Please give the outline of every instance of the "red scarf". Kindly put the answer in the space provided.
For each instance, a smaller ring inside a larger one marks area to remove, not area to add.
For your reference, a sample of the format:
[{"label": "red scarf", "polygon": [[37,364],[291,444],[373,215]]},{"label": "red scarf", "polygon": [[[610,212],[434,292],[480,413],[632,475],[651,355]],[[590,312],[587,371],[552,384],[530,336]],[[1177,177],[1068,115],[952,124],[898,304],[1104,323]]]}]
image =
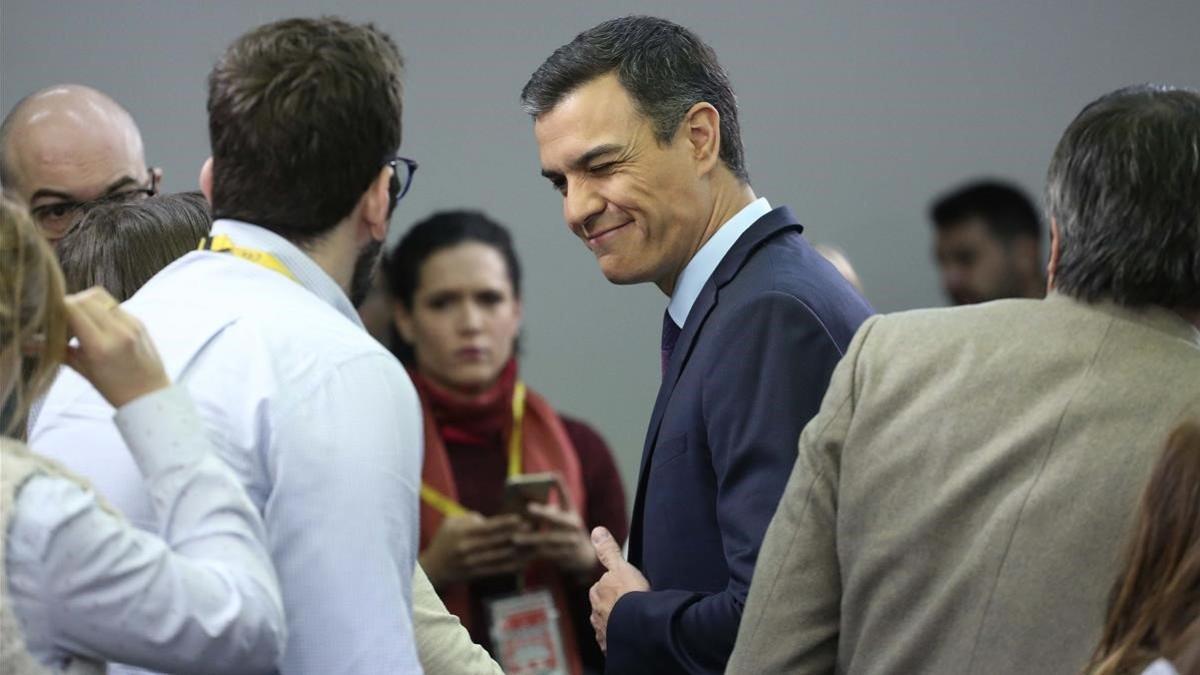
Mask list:
[{"label": "red scarf", "polygon": [[516,360],[510,360],[501,373],[495,385],[480,394],[466,395],[449,391],[417,373],[412,373],[412,378],[418,389],[422,400],[432,412],[438,435],[445,444],[454,445],[492,446],[507,449],[506,441],[512,426],[512,400],[517,374]]},{"label": "red scarf", "polygon": [[[449,391],[414,371],[409,372],[421,398],[425,424],[425,452],[422,476],[423,482],[456,502],[458,493],[446,447],[447,443],[492,447],[508,455],[508,435],[513,428],[512,401],[517,375],[517,363],[513,358],[504,368],[496,384],[478,395],[466,396]],[[527,389],[522,432],[522,468],[527,473],[554,472],[560,477],[570,504],[586,522],[586,494],[577,453],[558,415],[543,397]],[[525,573],[525,588],[546,588],[552,592],[557,606],[565,656],[574,675],[581,673],[578,650],[567,602],[565,581],[559,571],[548,563],[533,563]],[[472,616],[468,584],[455,584],[439,589],[439,594],[451,613],[456,614],[469,629],[486,618]],[[420,550],[427,547],[444,519],[443,513],[422,500],[421,506]]]}]

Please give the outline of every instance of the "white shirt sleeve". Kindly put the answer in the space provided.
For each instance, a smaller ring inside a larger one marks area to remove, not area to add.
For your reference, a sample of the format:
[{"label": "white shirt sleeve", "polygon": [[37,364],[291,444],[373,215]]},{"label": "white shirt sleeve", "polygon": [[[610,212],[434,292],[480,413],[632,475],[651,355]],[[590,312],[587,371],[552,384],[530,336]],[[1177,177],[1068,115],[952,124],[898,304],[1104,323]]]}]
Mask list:
[{"label": "white shirt sleeve", "polygon": [[60,664],[72,654],[180,673],[202,672],[247,673],[271,672],[285,647],[286,629],[279,589],[264,543],[266,539],[262,521],[230,470],[214,455],[189,398],[181,388],[173,387],[137,399],[116,411],[116,422],[143,474],[159,520],[161,538],[137,529],[99,507],[93,494],[70,481],[42,473],[29,479],[18,494],[6,542],[10,600],[32,654],[49,664]]},{"label": "white shirt sleeve", "polygon": [[281,582],[289,618],[290,640],[279,670],[290,675],[388,674],[421,673],[412,624],[412,582],[417,554],[419,526],[418,499],[423,450],[420,409],[414,388],[395,358],[381,352],[354,357],[340,365],[307,392],[300,392],[291,410],[280,411],[271,424],[275,432],[267,458],[272,487],[264,511],[271,551]]}]

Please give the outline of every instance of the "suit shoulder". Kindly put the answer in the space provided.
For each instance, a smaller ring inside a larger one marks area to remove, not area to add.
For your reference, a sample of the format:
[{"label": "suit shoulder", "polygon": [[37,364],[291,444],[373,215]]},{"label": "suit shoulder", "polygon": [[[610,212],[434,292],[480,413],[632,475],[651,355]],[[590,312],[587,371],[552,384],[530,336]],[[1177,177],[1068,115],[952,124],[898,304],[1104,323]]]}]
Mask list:
[{"label": "suit shoulder", "polygon": [[748,259],[740,272],[722,291],[723,300],[732,295],[739,301],[754,302],[766,296],[785,297],[796,301],[817,321],[824,325],[834,340],[844,347],[865,319],[874,314],[874,310],[849,282],[796,231],[785,230],[766,240]]}]

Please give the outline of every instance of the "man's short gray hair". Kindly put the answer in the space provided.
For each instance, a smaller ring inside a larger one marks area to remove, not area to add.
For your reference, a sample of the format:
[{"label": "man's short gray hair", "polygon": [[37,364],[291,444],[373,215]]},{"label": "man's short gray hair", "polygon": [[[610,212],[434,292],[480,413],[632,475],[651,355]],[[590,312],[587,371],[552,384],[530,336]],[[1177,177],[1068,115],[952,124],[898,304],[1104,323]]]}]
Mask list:
[{"label": "man's short gray hair", "polygon": [[1200,309],[1200,96],[1194,91],[1161,86],[1141,85],[1116,90],[1087,105],[1067,128],[1054,153],[1047,176],[1047,209],[1059,228],[1059,258],[1055,276],[1056,289],[1085,301],[1109,300],[1130,307],[1153,305],[1192,310]]}]

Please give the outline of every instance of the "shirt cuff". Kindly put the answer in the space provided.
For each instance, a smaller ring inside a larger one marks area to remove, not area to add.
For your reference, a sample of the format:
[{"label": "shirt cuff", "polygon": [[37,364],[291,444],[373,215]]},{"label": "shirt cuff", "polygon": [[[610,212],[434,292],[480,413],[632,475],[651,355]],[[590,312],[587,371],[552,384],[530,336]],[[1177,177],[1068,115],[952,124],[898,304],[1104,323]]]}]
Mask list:
[{"label": "shirt cuff", "polygon": [[180,468],[192,465],[203,459],[206,444],[196,442],[197,436],[206,433],[188,393],[182,386],[173,385],[137,398],[116,410],[114,420],[143,476],[149,478]]}]

